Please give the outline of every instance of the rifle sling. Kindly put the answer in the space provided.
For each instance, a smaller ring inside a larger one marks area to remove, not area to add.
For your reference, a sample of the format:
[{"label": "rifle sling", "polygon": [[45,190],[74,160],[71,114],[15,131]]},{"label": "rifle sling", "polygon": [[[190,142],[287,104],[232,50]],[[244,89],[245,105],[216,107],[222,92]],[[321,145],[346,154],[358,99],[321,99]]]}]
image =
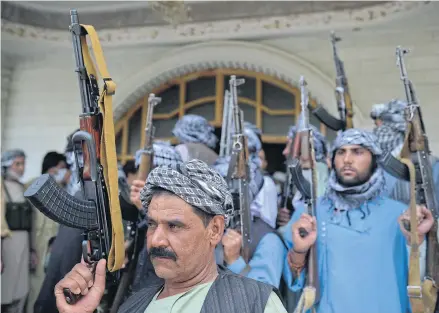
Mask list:
[{"label": "rifle sling", "polygon": [[420,264],[419,259],[420,255],[419,248],[419,240],[417,232],[416,203],[416,173],[414,165],[410,158],[409,140],[408,139],[412,129],[411,123],[408,124],[405,141],[402,151],[400,161],[406,165],[410,174],[410,230],[411,234],[410,251],[408,282],[407,291],[411,307],[412,313],[433,313],[435,306],[437,294],[437,289],[433,280],[427,277],[421,284],[420,269]]},{"label": "rifle sling", "polygon": [[[112,97],[115,93],[116,85],[112,80],[108,72],[102,49],[100,43],[99,38],[93,26],[80,24],[86,31],[90,40],[96,65],[94,63],[90,55],[88,44],[85,36],[81,36],[81,44],[84,62],[88,75],[94,75],[96,79],[100,76],[103,81],[104,87],[101,92],[99,99],[99,103],[103,118],[103,127],[101,139],[101,164],[103,168],[103,172],[109,200],[112,229],[111,248],[108,256],[107,265],[107,269],[111,272],[116,271],[122,267],[125,258],[124,237],[120,207],[118,193],[118,182],[117,161],[115,143],[114,124],[112,102]],[[98,76],[96,68],[100,75]]]}]

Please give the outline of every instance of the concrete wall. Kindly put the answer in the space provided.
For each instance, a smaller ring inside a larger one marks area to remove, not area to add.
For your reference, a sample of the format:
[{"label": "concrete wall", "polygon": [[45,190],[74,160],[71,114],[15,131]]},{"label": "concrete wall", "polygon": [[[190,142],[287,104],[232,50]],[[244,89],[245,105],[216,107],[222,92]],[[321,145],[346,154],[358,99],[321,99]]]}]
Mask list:
[{"label": "concrete wall", "polygon": [[[399,44],[414,50],[406,59],[407,69],[416,89],[424,114],[433,152],[439,155],[439,138],[433,135],[439,130],[439,125],[434,121],[439,111],[437,104],[439,93],[439,25],[436,12],[427,13],[404,21],[380,25],[357,31],[347,30],[337,32],[344,39],[339,45],[340,55],[345,65],[354,102],[360,109],[362,124],[356,126],[370,128],[371,124],[368,117],[371,105],[397,97],[404,98],[404,93],[395,59],[395,47]],[[55,51],[42,59],[23,61],[16,65],[10,87],[5,118],[1,125],[4,132],[2,150],[18,147],[23,148],[28,154],[28,165],[25,176],[26,179],[39,175],[43,156],[49,150],[63,151],[66,143],[66,136],[78,126],[78,115],[80,111],[79,91],[71,51],[61,53]],[[334,67],[328,32],[291,37],[267,39],[260,42],[269,46],[291,53],[312,64],[331,77],[335,77]],[[149,65],[175,46],[150,48],[131,48],[124,50],[106,50],[105,54],[111,75],[116,83],[120,86],[141,69]],[[2,110],[3,106],[3,87],[2,89]],[[312,93],[313,87],[309,86]]]}]

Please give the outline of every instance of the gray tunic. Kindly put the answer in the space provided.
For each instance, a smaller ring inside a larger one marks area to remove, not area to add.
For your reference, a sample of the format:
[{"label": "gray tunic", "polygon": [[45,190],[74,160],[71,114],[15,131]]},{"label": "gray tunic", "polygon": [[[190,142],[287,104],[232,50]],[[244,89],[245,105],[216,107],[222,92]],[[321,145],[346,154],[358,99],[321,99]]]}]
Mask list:
[{"label": "gray tunic", "polygon": [[[2,239],[2,256],[4,268],[4,271],[1,277],[1,304],[8,304],[14,301],[26,297],[29,291],[29,262],[30,258],[29,251],[30,250],[29,235],[28,231],[11,231],[11,236]],[[5,187],[8,189],[12,202],[25,202],[26,200],[23,195],[24,191],[24,186],[17,182],[9,180],[4,180]],[[5,211],[6,207],[1,209]]]}]

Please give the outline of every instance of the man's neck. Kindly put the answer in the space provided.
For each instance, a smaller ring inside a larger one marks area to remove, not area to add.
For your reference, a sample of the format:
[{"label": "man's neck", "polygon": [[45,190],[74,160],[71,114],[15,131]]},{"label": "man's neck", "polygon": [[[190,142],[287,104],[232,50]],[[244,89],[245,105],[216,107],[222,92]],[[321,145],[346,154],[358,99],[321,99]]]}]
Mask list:
[{"label": "man's neck", "polygon": [[208,264],[201,271],[197,273],[192,277],[185,281],[180,282],[166,281],[163,289],[157,299],[161,299],[183,293],[192,289],[202,284],[211,282],[215,280],[218,275],[217,265],[214,259],[213,260],[209,260]]}]

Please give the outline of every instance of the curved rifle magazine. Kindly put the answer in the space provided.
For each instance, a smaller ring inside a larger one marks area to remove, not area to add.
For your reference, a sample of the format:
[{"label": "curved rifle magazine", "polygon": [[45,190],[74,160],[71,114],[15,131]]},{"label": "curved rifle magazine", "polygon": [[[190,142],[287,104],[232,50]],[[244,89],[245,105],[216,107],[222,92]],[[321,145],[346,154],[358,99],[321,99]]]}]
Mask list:
[{"label": "curved rifle magazine", "polygon": [[300,165],[300,161],[297,159],[293,159],[293,160],[290,166],[289,165],[289,170],[291,174],[291,179],[293,184],[300,192],[306,199],[311,199],[311,186],[309,182],[303,175],[302,169]]},{"label": "curved rifle magazine", "polygon": [[96,207],[93,201],[82,200],[70,195],[56,183],[54,179],[48,174],[43,174],[30,185],[28,189],[24,192],[24,196],[42,213],[51,219],[59,223],[69,227],[86,230],[93,230],[98,228],[96,212]]}]

